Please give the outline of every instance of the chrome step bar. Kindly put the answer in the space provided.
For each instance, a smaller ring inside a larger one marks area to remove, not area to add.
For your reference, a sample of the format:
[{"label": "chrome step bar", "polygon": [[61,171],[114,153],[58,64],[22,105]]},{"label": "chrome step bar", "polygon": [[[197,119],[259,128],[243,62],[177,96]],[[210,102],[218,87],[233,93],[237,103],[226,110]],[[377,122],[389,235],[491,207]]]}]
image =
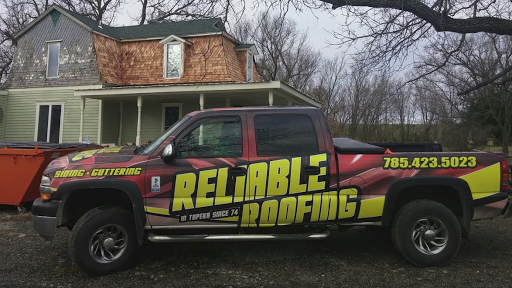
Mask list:
[{"label": "chrome step bar", "polygon": [[159,243],[178,242],[198,242],[241,241],[250,241],[273,240],[319,240],[324,239],[330,236],[330,231],[327,230],[321,233],[295,234],[227,234],[205,235],[159,235],[152,233],[148,233],[148,239],[153,242]]}]

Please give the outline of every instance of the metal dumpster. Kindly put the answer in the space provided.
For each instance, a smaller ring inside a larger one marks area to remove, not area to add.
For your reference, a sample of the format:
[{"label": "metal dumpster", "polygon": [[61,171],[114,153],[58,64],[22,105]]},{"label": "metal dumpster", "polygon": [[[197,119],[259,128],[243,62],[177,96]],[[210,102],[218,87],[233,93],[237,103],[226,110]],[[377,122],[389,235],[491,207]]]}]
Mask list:
[{"label": "metal dumpster", "polygon": [[43,171],[51,161],[59,157],[73,152],[101,148],[95,144],[73,143],[56,144],[43,142],[8,142],[0,141],[0,204],[15,205],[19,208],[24,209],[20,205],[33,201],[39,197],[39,186]]}]

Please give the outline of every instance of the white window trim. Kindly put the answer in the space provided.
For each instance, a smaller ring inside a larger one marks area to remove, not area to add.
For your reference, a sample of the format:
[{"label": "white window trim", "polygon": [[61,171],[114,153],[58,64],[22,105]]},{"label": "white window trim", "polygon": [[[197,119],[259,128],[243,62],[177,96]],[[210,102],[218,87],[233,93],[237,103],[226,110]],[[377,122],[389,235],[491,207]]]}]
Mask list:
[{"label": "white window trim", "polygon": [[[47,45],[47,59],[46,74],[46,78],[49,79],[55,79],[60,77],[59,73],[59,69],[60,63],[59,64],[61,45],[61,41],[63,40],[53,40],[49,41],[46,41]],[[54,44],[55,43],[59,43],[59,49],[57,63],[57,76],[53,77],[49,77],[48,75],[49,67],[50,48],[50,44]]]},{"label": "white window trim", "polygon": [[[173,42],[168,42],[164,44],[164,65],[163,70],[164,75],[163,75],[165,79],[180,79],[183,77],[184,71],[184,54],[185,54],[183,42],[177,41],[171,41]],[[176,45],[174,44],[179,44],[181,49],[181,58],[180,77],[167,77],[167,65],[168,55],[167,48],[169,44]]]},{"label": "white window trim", "polygon": [[183,103],[162,103],[162,117],[161,126],[161,130],[163,133],[165,126],[165,108],[168,107],[179,107],[179,117],[178,122],[182,117]]},{"label": "white window trim", "polygon": [[[248,50],[247,50],[246,73],[246,81],[249,82],[254,82],[253,69],[254,69],[253,56],[252,52]],[[252,68],[249,72],[249,66],[248,64],[250,59],[251,63],[251,68]],[[251,75],[251,79],[249,81],[249,75]]]},{"label": "white window trim", "polygon": [[[61,115],[60,124],[59,139],[59,143],[62,143],[64,127],[64,116],[65,102],[37,102],[36,105],[36,113],[35,126],[34,137],[34,141],[37,141],[38,128],[39,124],[39,116],[40,106],[45,105],[61,105]],[[49,119],[47,131],[47,141],[48,143],[49,132],[51,121],[50,123],[51,115],[51,109],[49,109]]]}]

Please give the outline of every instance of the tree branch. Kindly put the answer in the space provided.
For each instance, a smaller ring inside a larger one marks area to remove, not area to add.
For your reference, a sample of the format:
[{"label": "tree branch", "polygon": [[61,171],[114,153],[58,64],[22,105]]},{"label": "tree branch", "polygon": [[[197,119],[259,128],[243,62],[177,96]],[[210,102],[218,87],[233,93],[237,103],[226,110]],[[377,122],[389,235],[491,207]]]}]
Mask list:
[{"label": "tree branch", "polygon": [[418,0],[322,0],[323,2],[332,4],[333,9],[346,6],[381,8],[387,8],[410,12],[419,18],[431,24],[436,31],[446,31],[464,34],[473,33],[484,32],[502,35],[512,35],[512,20],[505,19],[494,17],[476,17],[464,19],[453,18],[444,13],[436,11],[432,8]]}]

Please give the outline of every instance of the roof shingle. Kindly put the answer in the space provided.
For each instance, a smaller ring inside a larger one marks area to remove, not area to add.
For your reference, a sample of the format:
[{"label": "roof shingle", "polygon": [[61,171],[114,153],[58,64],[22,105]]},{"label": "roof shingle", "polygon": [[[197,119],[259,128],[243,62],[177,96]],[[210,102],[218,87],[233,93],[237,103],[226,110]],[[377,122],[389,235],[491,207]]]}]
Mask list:
[{"label": "roof shingle", "polygon": [[124,40],[146,38],[166,37],[170,35],[174,35],[178,36],[189,35],[203,34],[221,32],[225,32],[224,27],[220,18],[201,19],[175,22],[150,23],[150,24],[128,26],[116,27],[109,26],[104,24],[98,25],[98,22],[81,14],[59,7],[61,9],[69,14],[93,30],[119,40]]}]

